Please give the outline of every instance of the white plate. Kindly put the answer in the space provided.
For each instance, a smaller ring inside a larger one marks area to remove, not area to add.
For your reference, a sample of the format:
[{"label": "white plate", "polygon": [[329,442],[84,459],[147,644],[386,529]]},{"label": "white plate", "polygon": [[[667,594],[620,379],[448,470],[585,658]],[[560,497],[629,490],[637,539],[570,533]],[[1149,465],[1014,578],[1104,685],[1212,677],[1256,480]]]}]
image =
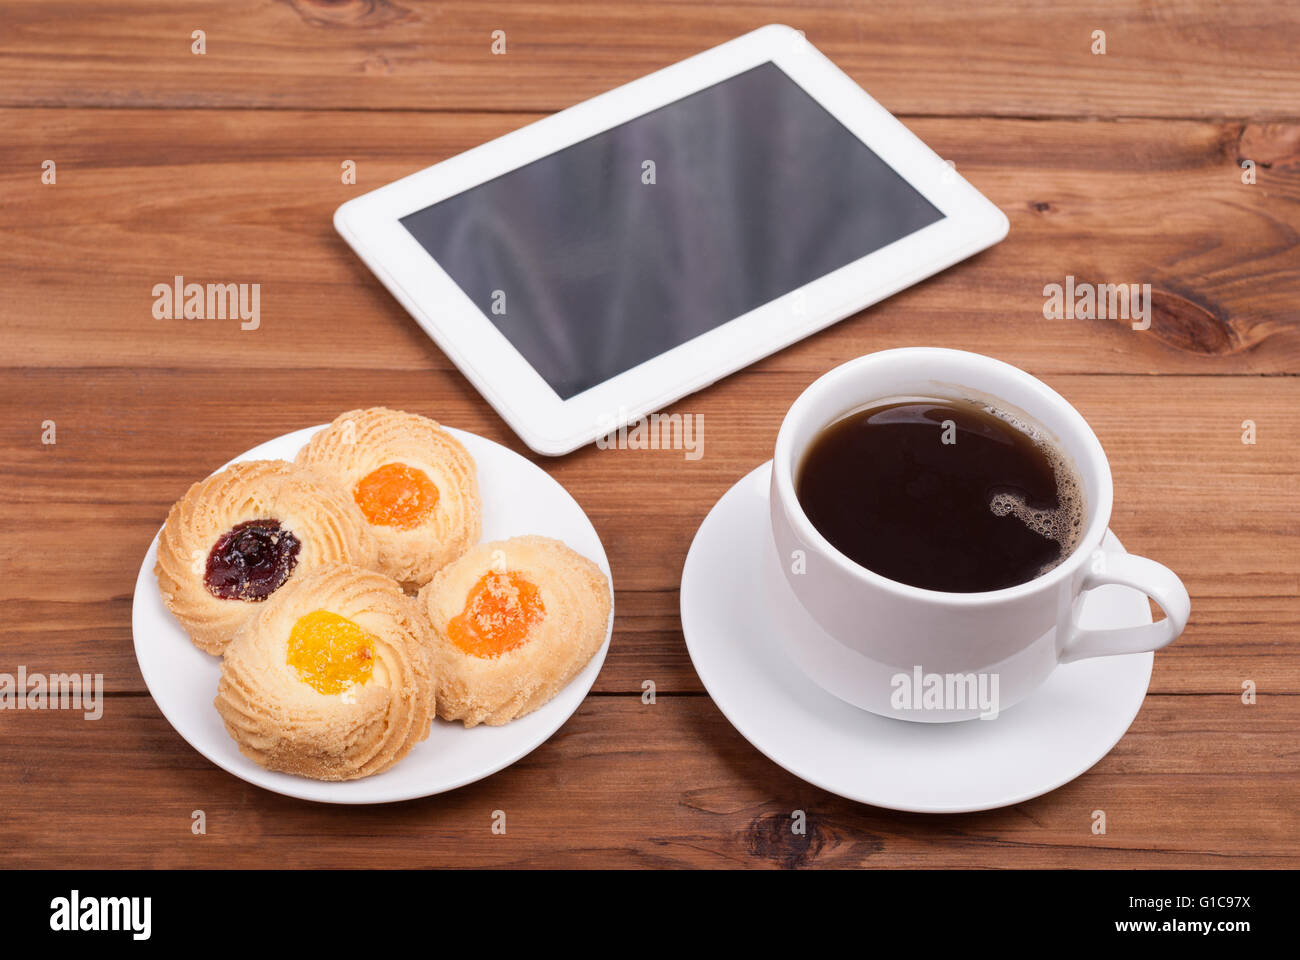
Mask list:
[{"label": "white plate", "polygon": [[[786,655],[776,625],[796,617],[810,629],[818,629],[800,609],[774,607],[798,603],[791,593],[758,596],[754,585],[766,582],[761,563],[776,555],[766,548],[770,532],[768,505],[770,461],[743,478],[720,499],[699,528],[685,561],[680,594],[683,632],[696,671],[721,712],[752,745],[795,776],[837,795],[872,805],[911,812],[954,813],[1005,807],[1048,792],[1081,775],[1110,751],[1127,730],[1145,698],[1153,663],[1153,653],[1092,659],[1058,667],[1038,691],[993,719],[940,724],[884,718],[849,705],[813,683]],[[1121,586],[1105,586],[1088,593],[1080,618],[1084,627],[1101,628],[1151,623],[1150,607],[1143,593]],[[1108,548],[1122,549],[1112,533],[1106,533]]]},{"label": "white plate", "polygon": [[[197,650],[162,602],[154,572],[158,544],[156,535],[142,563],[134,594],[133,627],[136,656],[147,687],[166,718],[187,742],[219,767],[251,783],[277,793],[308,800],[347,804],[392,802],[432,795],[475,782],[508,766],[547,740],[576,711],[595,681],[609,648],[613,611],[604,644],[589,663],[553,700],[529,715],[497,728],[481,725],[467,731],[461,724],[435,720],[430,735],[392,768],[374,776],[350,782],[323,782],[266,770],[242,755],[228,734],[213,704],[220,672],[220,659]],[[581,507],[560,484],[535,464],[493,441],[447,427],[467,448],[477,466],[482,502],[483,540],[495,540],[523,534],[537,534],[557,538],[593,561],[610,578],[609,565],[599,537]],[[292,459],[320,425],[287,434],[251,449],[235,459]]]}]

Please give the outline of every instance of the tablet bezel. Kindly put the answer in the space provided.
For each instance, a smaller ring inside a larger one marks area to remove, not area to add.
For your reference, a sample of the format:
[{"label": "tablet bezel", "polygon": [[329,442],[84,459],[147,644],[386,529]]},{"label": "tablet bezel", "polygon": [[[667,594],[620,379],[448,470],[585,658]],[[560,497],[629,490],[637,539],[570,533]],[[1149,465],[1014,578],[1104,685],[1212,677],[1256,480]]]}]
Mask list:
[{"label": "tablet bezel", "polygon": [[[555,114],[342,204],[334,215],[335,228],[402,305],[530,448],[546,456],[566,453],[701,388],[998,242],[1008,231],[1007,217],[796,31],[783,25],[769,25]],[[399,221],[407,215],[770,60],[944,214],[944,218],[782,296],[722,324],[564,401]]]}]

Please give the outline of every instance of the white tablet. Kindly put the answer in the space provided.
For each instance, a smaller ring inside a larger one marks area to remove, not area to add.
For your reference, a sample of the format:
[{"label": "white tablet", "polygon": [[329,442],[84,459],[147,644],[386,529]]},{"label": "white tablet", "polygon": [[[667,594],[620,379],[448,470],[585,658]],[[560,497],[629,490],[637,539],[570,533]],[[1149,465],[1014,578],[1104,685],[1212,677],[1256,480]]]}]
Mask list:
[{"label": "white tablet", "polygon": [[545,455],[569,452],[981,250],[1006,235],[1007,217],[794,30],[773,24],[646,76],[343,204],[334,215],[338,232],[530,448]]}]

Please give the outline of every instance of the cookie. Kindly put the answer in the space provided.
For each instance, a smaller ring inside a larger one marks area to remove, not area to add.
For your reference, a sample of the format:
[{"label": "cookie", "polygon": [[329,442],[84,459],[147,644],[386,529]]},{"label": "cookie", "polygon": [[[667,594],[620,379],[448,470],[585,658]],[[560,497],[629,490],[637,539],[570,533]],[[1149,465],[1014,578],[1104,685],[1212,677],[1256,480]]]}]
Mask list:
[{"label": "cookie", "polygon": [[341,564],[371,567],[377,562],[377,544],[355,505],[335,486],[286,461],[240,461],[194,485],[171,509],[159,538],[155,570],[162,598],[198,648],[219,655],[235,632],[261,604],[294,578],[324,567]]},{"label": "cookie", "polygon": [[380,570],[412,589],[427,583],[437,571],[464,553],[480,536],[480,500],[475,463],[462,444],[432,419],[381,407],[345,412],[315,435],[299,453],[295,462],[337,482],[355,502],[378,543]]},{"label": "cookie", "polygon": [[226,649],[215,704],[229,733],[243,754],[268,769],[329,781],[351,780],[376,774],[393,765],[429,734],[435,708],[435,686],[427,624],[412,599],[390,578],[354,567],[336,567],[297,579],[280,590],[243,626]]},{"label": "cookie", "polygon": [[439,572],[417,595],[420,608],[428,618],[439,681],[438,715],[447,720],[461,720],[466,727],[503,724],[535,710],[553,698],[588,663],[606,639],[612,608],[609,580],[595,564],[560,541],[535,535],[478,545]]}]

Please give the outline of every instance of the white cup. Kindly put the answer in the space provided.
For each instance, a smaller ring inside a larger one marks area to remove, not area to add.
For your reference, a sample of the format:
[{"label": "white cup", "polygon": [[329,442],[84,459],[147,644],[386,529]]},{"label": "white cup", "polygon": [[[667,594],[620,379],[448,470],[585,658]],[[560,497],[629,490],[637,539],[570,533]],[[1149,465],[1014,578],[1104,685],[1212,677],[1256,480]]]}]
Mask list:
[{"label": "white cup", "polygon": [[[1029,695],[1060,664],[1082,659],[1159,650],[1180,636],[1189,615],[1190,599],[1178,576],[1157,562],[1103,547],[1112,508],[1112,477],[1104,450],[1083,417],[1053,389],[1016,367],[978,354],[939,348],[907,348],[877,352],[845,363],[816,380],[796,400],[784,418],[776,440],[769,499],[774,553],[768,572],[779,569],[798,603],[821,629],[802,629],[789,620],[782,629],[790,656],[820,687],[870,712],[916,721],[945,722],[995,714]],[[795,496],[795,480],[803,455],[820,430],[846,414],[880,400],[908,396],[981,401],[1010,415],[1023,414],[1046,430],[1049,437],[1075,463],[1086,494],[1086,529],[1074,551],[1049,572],[1014,587],[979,593],[931,591],[890,580],[854,562],[829,543],[812,525]],[[1077,619],[1084,593],[1105,584],[1122,584],[1146,593],[1166,612],[1162,621],[1106,630],[1083,629]],[[901,677],[945,677],[958,700],[924,704],[902,689]],[[972,700],[974,683],[987,682],[996,695],[993,709]],[[778,580],[767,589],[785,589]]]}]

